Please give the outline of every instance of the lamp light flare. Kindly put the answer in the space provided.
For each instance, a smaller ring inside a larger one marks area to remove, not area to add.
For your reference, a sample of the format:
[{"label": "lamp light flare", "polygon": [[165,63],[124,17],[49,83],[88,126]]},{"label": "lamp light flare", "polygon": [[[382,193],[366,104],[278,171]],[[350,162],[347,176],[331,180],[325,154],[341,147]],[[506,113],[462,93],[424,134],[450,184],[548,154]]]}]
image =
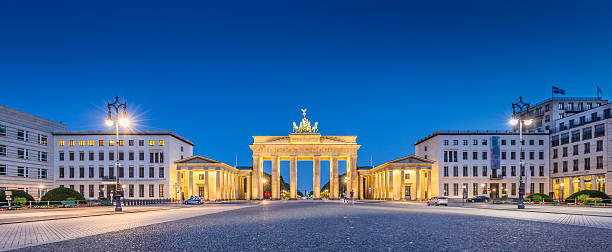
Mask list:
[{"label": "lamp light flare", "polygon": [[524,122],[525,126],[526,124],[527,126],[532,124],[533,122],[533,120],[531,119],[527,119],[529,120],[525,120]]},{"label": "lamp light flare", "polygon": [[113,126],[113,121],[111,119],[107,119],[106,121],[105,119],[105,124],[110,127],[111,126]]},{"label": "lamp light flare", "polygon": [[127,127],[125,126],[129,126],[130,122],[130,120],[126,117],[121,117],[119,120],[119,124],[122,126]]},{"label": "lamp light flare", "polygon": [[518,124],[519,122],[519,120],[515,118],[512,118],[509,122],[510,124],[514,126]]}]

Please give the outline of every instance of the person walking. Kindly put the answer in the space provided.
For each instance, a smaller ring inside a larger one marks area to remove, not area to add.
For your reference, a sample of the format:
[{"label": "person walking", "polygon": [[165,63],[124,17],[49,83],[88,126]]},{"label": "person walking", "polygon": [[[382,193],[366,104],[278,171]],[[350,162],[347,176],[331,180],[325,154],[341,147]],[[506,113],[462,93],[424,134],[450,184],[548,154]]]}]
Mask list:
[{"label": "person walking", "polygon": [[345,203],[346,205],[347,201],[347,195],[344,191],[343,194],[343,203]]},{"label": "person walking", "polygon": [[350,192],[350,203],[353,204],[354,204],[354,192],[352,189]]}]

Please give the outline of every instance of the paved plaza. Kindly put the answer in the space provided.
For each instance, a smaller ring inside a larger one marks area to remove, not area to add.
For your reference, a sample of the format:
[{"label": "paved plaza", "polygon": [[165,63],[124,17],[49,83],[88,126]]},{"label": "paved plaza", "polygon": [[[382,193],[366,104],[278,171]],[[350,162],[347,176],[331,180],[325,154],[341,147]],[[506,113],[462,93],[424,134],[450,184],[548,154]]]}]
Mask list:
[{"label": "paved plaza", "polygon": [[503,250],[523,251],[544,250],[579,251],[610,251],[612,247],[608,239],[612,236],[612,209],[562,208],[533,207],[523,211],[516,211],[510,206],[471,205],[467,207],[428,207],[418,203],[360,202],[353,205],[346,205],[336,201],[299,201],[264,201],[260,203],[241,203],[172,208],[165,206],[152,209],[136,209],[131,213],[70,218],[57,220],[46,220],[0,225],[0,241],[3,249],[19,248],[30,251],[103,251],[119,251],[130,250],[143,251],[214,250],[237,251],[270,250],[292,251],[297,250]]}]

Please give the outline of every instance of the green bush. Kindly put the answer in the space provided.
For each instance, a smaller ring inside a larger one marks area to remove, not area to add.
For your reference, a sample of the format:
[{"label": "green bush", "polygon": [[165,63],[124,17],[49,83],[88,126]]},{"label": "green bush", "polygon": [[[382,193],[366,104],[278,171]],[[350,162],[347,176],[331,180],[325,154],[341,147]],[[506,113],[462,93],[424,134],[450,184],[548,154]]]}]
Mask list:
[{"label": "green bush", "polygon": [[534,193],[536,194],[532,194],[526,197],[527,200],[534,202],[549,202],[553,200],[549,195],[541,193]]},{"label": "green bush", "polygon": [[41,201],[67,201],[70,197],[74,200],[85,200],[85,198],[78,192],[72,189],[64,187],[58,187],[48,192],[42,197]]},{"label": "green bush", "polygon": [[16,197],[18,198],[14,198],[12,202],[13,202],[13,205],[24,206],[26,205],[27,201],[25,197]]},{"label": "green bush", "polygon": [[586,195],[587,197],[585,198],[593,198],[610,199],[609,196],[602,192],[595,190],[583,190],[570,195],[567,199],[566,197],[566,201],[572,201],[572,202],[576,199],[585,199],[582,195]]},{"label": "green bush", "polygon": [[[12,192],[12,199],[21,198],[25,198],[27,202],[28,201],[34,201],[34,199],[31,195],[26,192],[22,190],[11,190]],[[1,204],[6,204],[6,198],[5,191],[0,191],[0,202],[3,202]]]}]

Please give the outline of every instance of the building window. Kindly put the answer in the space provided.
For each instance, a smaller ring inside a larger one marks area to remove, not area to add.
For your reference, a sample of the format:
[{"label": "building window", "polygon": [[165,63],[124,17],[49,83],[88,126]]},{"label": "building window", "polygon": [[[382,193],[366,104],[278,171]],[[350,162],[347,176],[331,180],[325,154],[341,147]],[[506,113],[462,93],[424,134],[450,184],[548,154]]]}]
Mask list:
[{"label": "building window", "polygon": [[462,141],[464,146],[467,146],[468,144],[468,140],[464,140]]},{"label": "building window", "polygon": [[510,142],[510,145],[516,145],[516,140],[512,139]]},{"label": "building window", "polygon": [[159,170],[158,177],[160,178],[164,178],[165,176],[165,174],[164,167],[160,167],[158,168]]},{"label": "building window", "polygon": [[558,173],[558,164],[559,163],[555,162],[553,164],[553,173]]},{"label": "building window", "polygon": [[38,169],[38,177],[39,179],[43,179],[47,178],[48,172],[48,170],[46,169]]},{"label": "building window", "polygon": [[140,198],[144,197],[144,186],[145,185],[141,184],[139,186],[139,197],[142,197]]},{"label": "building window", "polygon": [[128,174],[129,178],[134,178],[134,168],[133,166],[129,166],[128,170]]},{"label": "building window", "polygon": [[74,146],[75,144],[74,140],[69,140],[69,146]]},{"label": "building window", "polygon": [[563,157],[567,157],[568,155],[568,149],[567,147],[563,147],[562,150],[562,155]]},{"label": "building window", "polygon": [[99,146],[104,146],[105,144],[104,145],[104,140],[99,140],[98,143],[99,141]]},{"label": "building window", "polygon": [[162,198],[164,197],[164,186],[163,184],[159,184],[159,197]]},{"label": "building window", "polygon": [[104,196],[104,185],[99,185],[98,193],[99,193],[98,197],[101,198],[105,197]]},{"label": "building window", "polygon": [[487,155],[488,157],[487,153],[488,152],[482,152],[482,160],[487,160]]},{"label": "building window", "polygon": [[562,162],[563,168],[562,166],[563,172],[567,172],[568,170],[568,161],[564,161]]},{"label": "building window", "polygon": [[104,168],[103,166],[99,166],[99,170],[98,168],[99,174],[99,178],[104,178],[105,174],[104,176]]},{"label": "building window", "polygon": [[473,140],[473,145],[478,145],[478,140],[476,139]]},{"label": "building window", "polygon": [[140,178],[144,178],[145,176],[144,172],[145,174],[144,166],[140,166],[139,169],[139,176]]},{"label": "building window", "polygon": [[539,183],[539,193],[544,193],[544,183]]},{"label": "building window", "polygon": [[85,157],[84,159],[84,153],[85,152],[81,151],[79,153],[79,161],[84,161]]},{"label": "building window", "polygon": [[459,187],[458,189],[459,184],[455,183],[453,185],[453,194],[454,196],[458,196],[459,192]]},{"label": "building window", "polygon": [[588,140],[592,138],[592,127],[586,127],[588,128],[583,128],[583,132],[582,136],[583,140]]},{"label": "building window", "polygon": [[60,140],[59,142],[59,146],[64,146],[65,145],[65,141],[64,140]]},{"label": "building window", "polygon": [[128,191],[129,197],[133,198],[134,196],[134,185],[132,184],[131,183],[128,187],[129,190]]},{"label": "building window", "polygon": [[140,161],[144,161],[144,156],[145,156],[143,151],[140,151],[139,154],[139,159]]},{"label": "building window", "polygon": [[93,151],[89,151],[88,154],[88,159],[89,161],[93,161],[94,159],[94,153]]},{"label": "building window", "polygon": [[478,175],[478,167],[477,166],[473,166],[473,177],[477,177]]},{"label": "building window", "polygon": [[90,178],[94,178],[94,174],[95,174],[94,168],[93,166],[89,166],[88,169],[88,177]]},{"label": "building window", "polygon": [[504,139],[501,140],[501,145],[506,145],[506,140]]},{"label": "building window", "polygon": [[516,153],[517,152],[513,151],[509,153],[512,154],[510,156],[511,160],[516,160]]},{"label": "building window", "polygon": [[595,138],[605,136],[605,124],[599,124],[601,125],[596,125],[595,128],[594,136]]},{"label": "building window", "polygon": [[119,151],[118,160],[124,160],[124,152],[123,151]]},{"label": "building window", "polygon": [[538,154],[539,160],[544,160],[544,151],[539,151],[539,156]]},{"label": "building window", "polygon": [[108,146],[114,146],[114,142],[116,141],[112,140],[108,140]]},{"label": "building window", "polygon": [[542,146],[544,145],[544,140],[539,140],[539,145]]},{"label": "building window", "polygon": [[445,183],[443,186],[443,194],[444,196],[448,196],[449,187],[448,183]]},{"label": "building window", "polygon": [[164,146],[165,143],[164,140],[158,140],[158,145],[160,146]]},{"label": "building window", "polygon": [[468,156],[468,152],[467,151],[463,151],[462,156],[462,160],[468,160],[469,159]]},{"label": "building window", "polygon": [[139,146],[144,146],[144,140],[139,140]]},{"label": "building window", "polygon": [[554,159],[558,158],[558,149],[553,149],[553,153],[552,158]]},{"label": "building window", "polygon": [[69,159],[70,161],[74,161],[74,152],[70,151],[69,154]]},{"label": "building window", "polygon": [[38,143],[42,145],[47,145],[47,136],[39,134],[38,137]]},{"label": "building window", "polygon": [[155,198],[154,191],[154,186],[153,184],[149,184],[149,197],[153,198],[154,196]]},{"label": "building window", "polygon": [[579,154],[578,151],[578,145],[571,146],[573,147],[573,155],[578,155]]},{"label": "building window", "polygon": [[539,176],[542,177],[544,176],[544,166],[539,166]]},{"label": "building window", "polygon": [[478,195],[478,183],[473,183],[473,195],[476,196]]},{"label": "building window", "polygon": [[596,143],[596,152],[603,151],[603,140],[598,140]]},{"label": "building window", "polygon": [[7,127],[4,125],[0,125],[0,136],[7,136]]},{"label": "building window", "polygon": [[41,162],[47,162],[48,160],[48,156],[47,152],[40,152],[39,150],[38,155],[38,160]]},{"label": "building window", "polygon": [[89,194],[89,198],[91,198],[95,197],[94,186],[95,185],[89,185],[88,188]]},{"label": "building window", "polygon": [[591,143],[587,142],[585,143],[584,144],[584,153],[586,154],[590,153],[590,144]]},{"label": "building window", "polygon": [[80,185],[79,188],[79,193],[82,195],[84,195],[84,185]]},{"label": "building window", "polygon": [[128,158],[130,161],[134,160],[134,152],[133,151],[129,151]]},{"label": "building window", "polygon": [[124,146],[124,140],[119,140],[119,146]]},{"label": "building window", "polygon": [[504,151],[502,151],[501,154],[501,160],[506,160],[507,156],[506,154],[508,154]]},{"label": "building window", "polygon": [[453,169],[453,175],[454,177],[458,177],[458,166],[454,166]]},{"label": "building window", "polygon": [[507,175],[507,171],[506,166],[502,166],[501,168],[502,172],[502,177],[508,176]]},{"label": "building window", "polygon": [[532,160],[536,159],[535,158],[535,152],[534,151],[530,151],[529,155],[529,159]]},{"label": "building window", "polygon": [[463,166],[463,175],[464,177],[468,177],[469,176],[468,171],[468,166],[464,165],[466,166]]},{"label": "building window", "polygon": [[85,141],[83,140],[79,140],[79,146],[84,146],[85,145]]},{"label": "building window", "polygon": [[98,157],[99,155],[98,159],[99,161],[103,161],[104,159],[104,152],[102,151],[100,151]]},{"label": "building window", "polygon": [[149,168],[149,178],[153,178],[154,176],[154,168],[155,167],[151,166]]},{"label": "building window", "polygon": [[113,151],[109,151],[108,156],[108,160],[112,160],[110,161],[114,160],[114,152]]},{"label": "building window", "polygon": [[75,176],[75,170],[73,166],[70,166],[69,169],[69,178],[74,178]]},{"label": "building window", "polygon": [[25,142],[29,141],[29,132],[24,130],[19,129],[17,133],[17,138],[18,140],[27,141]]},{"label": "building window", "polygon": [[473,155],[472,159],[474,160],[478,160],[478,152],[473,152],[473,153],[472,157]]},{"label": "building window", "polygon": [[17,176],[22,177],[29,177],[29,168],[25,167],[18,167],[18,171]]},{"label": "building window", "polygon": [[6,165],[0,165],[0,176],[7,176],[7,169]]},{"label": "building window", "polygon": [[154,146],[155,142],[154,140],[149,140],[149,146]]},{"label": "building window", "polygon": [[26,149],[22,148],[18,148],[17,151],[17,158],[22,159],[29,159],[29,151]]},{"label": "building window", "polygon": [[124,168],[123,166],[119,166],[118,169],[118,174],[119,178],[123,178],[124,176]]},{"label": "building window", "polygon": [[59,178],[64,178],[65,176],[65,174],[64,167],[61,167],[60,165],[59,170]]},{"label": "building window", "polygon": [[596,158],[596,169],[603,169],[603,156],[599,156],[597,157]]},{"label": "building window", "polygon": [[444,145],[449,145],[449,140],[445,140],[443,141]]},{"label": "building window", "polygon": [[482,174],[483,177],[489,176],[487,174],[487,166],[482,166],[482,172],[483,176]]},{"label": "building window", "polygon": [[516,183],[512,183],[511,186],[511,195],[516,195]]},{"label": "building window", "polygon": [[[535,166],[530,166],[530,176],[533,177],[535,176]],[[533,193],[533,190],[532,191]]]},{"label": "building window", "polygon": [[576,131],[572,131],[571,136],[571,143],[580,141],[580,130],[574,130]]},{"label": "building window", "polygon": [[130,146],[134,146],[134,140],[128,140],[128,145]]},{"label": "building window", "polygon": [[88,140],[88,145],[90,146],[94,146],[95,145],[95,141],[93,140]]},{"label": "building window", "polygon": [[443,170],[444,168],[444,174],[443,172],[444,176],[444,177],[448,177],[449,175],[449,168],[448,166],[444,166]]},{"label": "building window", "polygon": [[115,171],[113,166],[108,166],[108,173],[110,178],[114,178],[115,176],[114,171]]},{"label": "building window", "polygon": [[590,170],[590,158],[585,158],[584,161],[584,169],[586,170]]},{"label": "building window", "polygon": [[580,160],[573,160],[573,171],[578,171],[578,166],[579,162],[578,161]]}]

